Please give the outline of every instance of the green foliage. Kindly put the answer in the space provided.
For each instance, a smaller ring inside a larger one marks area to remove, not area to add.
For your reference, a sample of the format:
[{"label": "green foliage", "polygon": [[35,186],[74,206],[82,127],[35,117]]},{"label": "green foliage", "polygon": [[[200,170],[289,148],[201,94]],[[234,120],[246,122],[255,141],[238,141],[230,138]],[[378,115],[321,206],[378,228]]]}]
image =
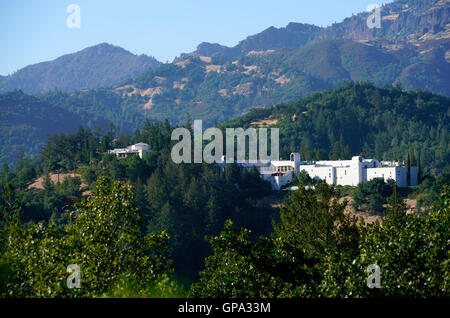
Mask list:
[{"label": "green foliage", "polygon": [[[426,216],[408,215],[404,216],[404,223],[400,226],[394,222],[384,222],[382,228],[378,222],[361,229],[361,236],[358,256],[351,262],[337,262],[329,259],[323,283],[323,291],[325,296],[338,297],[377,297],[381,296],[398,297],[450,297],[449,273],[450,269],[448,243],[449,239],[450,211],[448,204],[449,198],[448,186],[444,186],[441,194],[445,203],[431,212]],[[366,285],[368,274],[367,269],[370,264],[377,264],[381,270],[381,289],[369,289]]]},{"label": "green foliage", "polygon": [[237,223],[250,227],[260,234],[268,234],[271,229],[271,220],[273,216],[273,210],[264,204],[257,204],[255,200],[271,193],[271,188],[257,175],[250,171],[236,172],[234,180],[214,166],[209,165],[189,164],[178,165],[173,163],[168,152],[160,157],[161,162],[142,189],[141,199],[139,205],[145,208],[148,221],[148,229],[156,231],[167,229],[171,239],[169,243],[169,250],[179,274],[193,280],[201,267],[201,260],[209,254],[210,250],[204,239],[204,235],[217,235],[226,219],[233,218]]},{"label": "green foliage", "polygon": [[[111,183],[105,178],[100,178],[92,196],[77,203],[74,210],[69,213],[69,223],[62,228],[51,221],[47,227],[43,223],[33,224],[24,228],[19,217],[20,206],[14,195],[13,188],[9,186],[3,198],[5,203],[2,207],[2,253],[1,264],[2,274],[8,277],[1,291],[2,296],[13,297],[88,297],[101,296],[113,289],[124,277],[132,284],[143,285],[153,281],[158,285],[157,281],[163,279],[170,269],[170,262],[165,258],[164,251],[168,238],[166,233],[143,235],[140,217],[133,201],[133,193],[129,184],[118,182]],[[81,288],[69,289],[66,284],[67,276],[66,267],[71,264],[77,264],[81,270]]]},{"label": "green foliage", "polygon": [[243,116],[222,124],[221,127],[250,127],[252,122],[262,121],[266,119],[277,120],[277,123],[271,126],[280,128],[280,156],[287,159],[292,151],[300,151],[303,160],[349,159],[353,155],[360,155],[366,158],[376,158],[380,160],[397,160],[406,162],[410,149],[421,150],[414,157],[420,159],[423,176],[429,175],[436,176],[444,169],[450,159],[449,120],[448,109],[450,105],[450,99],[421,91],[405,91],[392,87],[378,88],[369,83],[347,83],[339,88],[314,94],[300,100],[268,109],[256,109]]},{"label": "green foliage", "polygon": [[[262,198],[272,193],[271,186],[260,178],[256,170],[241,170],[235,165],[229,165],[222,171],[214,165],[177,165],[172,162],[170,155],[171,146],[175,143],[170,140],[172,129],[167,121],[163,122],[145,122],[142,129],[136,131],[134,135],[116,135],[116,128],[111,125],[106,135],[101,135],[99,130],[81,129],[75,134],[49,137],[41,156],[42,160],[32,162],[25,158],[20,159],[16,169],[10,171],[7,166],[3,166],[1,179],[19,184],[17,194],[24,203],[21,218],[23,222],[54,222],[60,227],[71,221],[63,211],[74,208],[74,204],[81,199],[83,195],[89,195],[95,187],[97,177],[107,175],[111,180],[130,181],[133,185],[134,199],[146,233],[167,231],[171,238],[168,244],[168,254],[173,260],[179,276],[188,281],[194,280],[202,265],[202,260],[210,253],[210,249],[203,236],[218,234],[226,218],[233,218],[237,224],[253,229],[257,235],[268,235],[272,229],[271,220],[276,217],[276,209],[272,208]],[[140,159],[137,155],[118,159],[115,155],[104,153],[112,147],[124,147],[136,142],[145,142],[152,145],[152,152]],[[65,177],[61,183],[53,184],[46,172],[58,173],[66,171],[79,173],[85,184],[82,188],[80,177]],[[42,190],[28,188],[35,176],[44,173]],[[33,176],[27,176],[24,172],[31,169]]]},{"label": "green foliage", "polygon": [[168,275],[163,274],[160,278],[150,282],[145,282],[137,283],[134,281],[130,281],[129,277],[124,277],[107,293],[103,295],[103,297],[112,298],[178,298],[185,297],[185,292],[183,288],[177,284],[174,280],[170,279]]},{"label": "green foliage", "polygon": [[53,136],[49,136],[42,150],[41,155],[43,161],[42,165],[44,170],[49,171],[57,170],[60,171],[72,171],[79,165],[88,165],[100,159],[100,152],[108,150],[112,145],[110,141],[113,137],[111,134],[107,134],[101,137],[99,129],[93,130],[80,127],[76,133],[68,135],[61,134]]},{"label": "green foliage", "polygon": [[[248,126],[255,120],[263,121],[268,118],[279,120],[277,125],[281,130],[281,156],[286,158],[293,149],[298,149],[306,160],[334,158],[347,158],[351,155],[358,154],[385,160],[405,160],[409,149],[421,149],[420,157],[421,165],[426,169],[421,173],[436,175],[448,160],[449,152],[448,117],[447,110],[450,100],[424,91],[404,91],[396,87],[377,88],[370,83],[346,83],[340,88],[315,94],[313,92],[336,86],[324,86],[316,89],[308,88],[299,89],[293,81],[281,86],[270,78],[264,83],[256,83],[251,80],[253,89],[273,86],[274,97],[266,91],[260,94],[241,95],[232,93],[241,83],[244,91],[249,80],[247,74],[224,75],[211,72],[203,79],[214,80],[214,84],[207,82],[200,90],[189,76],[200,76],[195,72],[167,79],[162,85],[175,94],[176,98],[154,96],[152,109],[142,113],[142,106],[149,101],[142,95],[123,96],[106,88],[65,94],[60,92],[51,92],[38,98],[21,94],[10,93],[0,96],[0,106],[4,105],[5,122],[10,132],[4,136],[3,144],[7,145],[4,159],[13,162],[20,147],[29,155],[38,153],[44,143],[46,133],[73,132],[81,121],[88,127],[94,128],[101,124],[104,128],[110,122],[115,124],[117,132],[103,137],[101,151],[110,147],[113,139],[134,131],[149,117],[169,120],[173,123],[184,123],[186,112],[192,113],[193,118],[202,118],[204,127],[232,118],[247,111],[253,106],[289,102],[309,94],[306,98],[270,109],[254,110],[241,118],[226,123],[222,126]],[[22,135],[17,129],[29,123],[29,118],[36,115],[34,107],[21,110],[27,104],[37,105],[40,112],[51,112],[51,117],[58,121],[55,125],[48,125],[47,116],[44,128],[41,119],[31,121],[30,125],[40,131],[39,136],[27,129]],[[70,170],[70,163],[78,159],[89,163],[85,152],[80,153],[80,158],[70,158],[70,152],[66,152],[63,144],[62,159],[56,152],[53,162],[49,160],[47,170],[55,169],[58,165]],[[172,87],[173,81],[181,82],[186,77],[190,79],[183,90]],[[204,73],[204,63],[192,63],[192,68],[198,68],[199,75]],[[227,83],[222,76],[239,77],[230,81],[231,87],[223,87]],[[228,97],[224,98],[217,92],[222,89],[227,89]],[[95,144],[77,144],[76,147],[93,148]],[[194,72],[187,66],[182,72]],[[61,114],[63,108],[71,116]],[[73,120],[75,112],[80,120]],[[70,117],[70,125],[66,124]],[[153,79],[156,73],[149,77]]]},{"label": "green foliage", "polygon": [[250,231],[243,229],[236,231],[232,222],[228,220],[225,224],[225,229],[220,236],[208,239],[213,247],[213,255],[206,259],[205,270],[200,273],[200,281],[192,286],[190,293],[191,297],[214,298],[226,298],[230,297],[239,298],[279,297],[291,292],[294,282],[300,284],[298,292],[307,292],[308,287],[302,283],[313,274],[307,265],[313,264],[313,260],[306,260],[303,253],[297,254],[294,263],[291,257],[283,256],[279,242],[262,237],[254,244],[250,239],[251,235]]},{"label": "green foliage", "polygon": [[406,205],[403,200],[400,196],[397,191],[397,187],[394,183],[392,194],[387,200],[388,206],[385,214],[386,216],[382,224],[389,224],[394,227],[398,227],[400,228],[404,226],[406,219]]},{"label": "green foliage", "polygon": [[289,201],[281,207],[280,214],[281,222],[278,224],[274,224],[274,232],[277,237],[293,246],[300,246],[312,254],[321,254],[325,248],[335,249],[340,251],[354,248],[355,240],[357,241],[357,234],[355,225],[356,221],[344,213],[347,203],[345,200],[339,203],[339,196],[333,187],[328,186],[325,182],[320,181],[315,186],[317,194],[310,190],[306,190],[302,186],[298,190],[293,192]]},{"label": "green foliage", "polygon": [[314,181],[305,170],[301,170],[294,178],[293,182],[292,183],[296,185],[309,186],[313,185],[314,183]]},{"label": "green foliage", "polygon": [[70,111],[63,109],[52,103],[47,102],[33,96],[26,95],[20,91],[15,91],[8,93],[0,94],[0,123],[2,127],[2,133],[0,136],[0,162],[6,162],[11,163],[15,162],[20,151],[24,151],[27,156],[38,154],[45,143],[47,135],[53,135],[61,133],[72,133],[76,131],[78,127],[89,122],[93,125],[104,124],[106,121],[100,120],[90,121],[85,114],[76,114]]},{"label": "green foliage", "polygon": [[91,168],[87,168],[82,175],[82,181],[89,185],[91,185],[96,181],[97,177],[95,170]]},{"label": "green foliage", "polygon": [[[392,182],[375,180],[353,189],[339,187],[333,188],[319,181],[313,187],[293,192],[282,206],[280,216],[272,199],[284,193],[274,194],[254,169],[240,169],[235,165],[226,165],[224,169],[208,164],[174,164],[170,158],[172,128],[168,122],[147,122],[132,135],[123,135],[112,125],[104,136],[99,130],[81,129],[74,135],[61,135],[49,138],[41,157],[30,160],[20,153],[14,170],[3,164],[0,174],[1,186],[13,181],[18,187],[1,189],[4,220],[1,224],[0,290],[3,296],[172,297],[183,296],[184,292],[168,274],[170,265],[167,259],[173,259],[177,278],[192,283],[205,260],[206,267],[189,294],[198,297],[336,297],[368,295],[401,295],[392,286],[396,281],[389,275],[392,284],[388,291],[368,291],[364,289],[368,255],[362,255],[363,248],[372,252],[374,242],[383,248],[387,258],[376,255],[385,265],[398,261],[402,268],[395,268],[395,275],[410,270],[423,278],[440,277],[448,264],[444,261],[443,228],[422,219],[406,216],[400,195]],[[271,116],[278,119],[284,138],[304,129],[296,123],[317,125],[317,132],[330,122],[334,109],[328,113],[327,107],[341,107],[347,99],[356,99],[352,105],[362,105],[369,92],[388,98],[397,94],[397,104],[405,106],[411,93],[398,93],[394,88],[375,89],[369,84],[348,85],[335,95],[320,94],[311,97],[308,106],[292,104],[253,112],[235,121],[245,127],[246,121]],[[428,214],[433,203],[443,205],[446,199],[437,197],[439,187],[448,180],[448,168],[436,177],[430,176],[431,171],[440,172],[443,162],[433,159],[433,169],[425,173],[423,184],[411,190],[422,205],[423,216]],[[330,140],[329,148],[320,143],[307,142],[301,153],[313,159],[330,156],[342,157],[347,144],[352,147],[350,135],[333,130],[344,125],[330,125],[324,136]],[[366,204],[374,211],[384,212],[383,205],[388,203],[383,227],[356,225],[356,220],[345,212],[347,203],[339,197],[353,193],[358,204]],[[440,143],[431,145],[441,152],[441,159],[446,157],[446,123],[441,121],[442,116],[424,113],[423,121],[430,125],[437,122],[438,128],[431,127],[427,136]],[[123,147],[138,142],[150,143],[153,151],[141,159],[135,155],[122,159],[104,153],[112,147]],[[82,177],[70,177],[59,183],[53,184],[48,176],[43,179],[44,190],[28,189],[30,182],[40,175],[53,171],[76,171]],[[68,264],[79,264],[82,272],[82,289],[69,291],[65,284]],[[429,259],[439,265],[412,265],[407,262],[416,249],[422,254],[416,257],[424,264]],[[446,100],[429,94],[429,99],[419,96],[439,109],[445,107]],[[385,134],[375,136],[376,151],[385,147]],[[299,184],[312,184],[307,175],[300,173],[294,181]],[[428,158],[421,148],[415,147],[415,161]],[[319,109],[317,121],[299,119]],[[435,236],[422,244],[416,231]],[[439,295],[436,281],[432,278],[430,295]],[[416,121],[415,112],[394,108],[398,115],[404,111]],[[407,131],[397,130],[401,136],[413,133],[417,126],[413,125]],[[291,140],[282,147],[294,147],[299,140]],[[386,241],[392,237],[400,241],[394,241],[395,250]],[[93,190],[89,197],[81,197],[84,190]],[[405,245],[409,234],[415,246]],[[353,116],[368,109],[357,107]],[[396,258],[394,250],[407,253]],[[410,288],[404,295],[418,295]],[[224,232],[220,233],[224,222],[229,219]],[[82,179],[89,187],[80,189]],[[398,284],[406,285],[405,275]],[[296,122],[292,120],[292,114],[297,114]],[[208,237],[212,247],[203,239]]]},{"label": "green foliage", "polygon": [[317,293],[317,289],[321,280],[321,258],[326,249],[330,249],[341,255],[352,256],[357,247],[358,239],[358,233],[355,220],[344,214],[346,203],[339,203],[335,191],[324,183],[319,183],[317,193],[311,192],[301,188],[293,193],[290,202],[281,208],[281,219],[279,223],[274,224],[275,232],[269,237],[260,237],[255,243],[250,240],[251,232],[245,229],[236,232],[231,221],[226,222],[224,231],[218,236],[209,239],[213,249],[213,255],[207,258],[205,270],[200,273],[200,281],[193,286],[190,292],[193,297],[244,297],[248,298],[261,297],[314,297]]},{"label": "green foliage", "polygon": [[439,175],[435,177],[430,176],[426,176],[421,182],[415,189],[414,194],[417,201],[416,209],[418,213],[423,214],[427,212],[436,202],[441,202],[441,198],[439,196],[439,192],[441,187],[450,180],[450,165],[447,165]]},{"label": "green foliage", "polygon": [[[332,189],[324,185],[318,194],[302,190],[293,193],[292,202],[282,209],[281,221],[270,238],[261,238],[255,242],[250,241],[250,233],[247,229],[235,230],[231,221],[227,222],[221,235],[209,239],[213,247],[213,255],[206,259],[206,268],[200,275],[200,281],[192,286],[190,295],[196,297],[242,297],[246,298],[263,297],[403,297],[449,297],[449,251],[448,247],[450,219],[450,193],[448,185],[444,186],[441,194],[443,204],[424,217],[411,214],[407,216],[396,198],[396,188],[390,199],[390,212],[382,226],[377,222],[371,225],[356,225],[355,220],[343,213],[344,204],[337,203]],[[369,278],[368,265],[377,264],[381,269],[381,288],[370,289],[366,284]],[[397,213],[403,213],[400,221]]]},{"label": "green foliage", "polygon": [[383,178],[375,178],[370,181],[365,183],[361,183],[357,186],[353,192],[354,203],[354,207],[357,209],[366,204],[370,213],[379,215],[383,215],[384,209],[383,204],[385,204],[387,199],[391,194],[393,190],[395,184],[393,180],[390,180],[386,183]]}]

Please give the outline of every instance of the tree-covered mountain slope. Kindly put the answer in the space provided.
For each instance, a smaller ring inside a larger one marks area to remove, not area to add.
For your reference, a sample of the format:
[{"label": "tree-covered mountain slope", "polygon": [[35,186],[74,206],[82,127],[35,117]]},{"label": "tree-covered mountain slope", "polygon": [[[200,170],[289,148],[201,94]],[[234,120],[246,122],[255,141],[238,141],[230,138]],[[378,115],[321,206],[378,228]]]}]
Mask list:
[{"label": "tree-covered mountain slope", "polygon": [[30,94],[47,92],[55,89],[70,92],[82,89],[88,89],[106,86],[113,86],[127,79],[145,71],[159,66],[161,63],[152,57],[144,55],[137,56],[122,48],[105,43],[90,47],[72,54],[68,54],[51,61],[30,65],[6,77],[0,78],[0,92],[10,91],[14,89],[19,89]]},{"label": "tree-covered mountain slope", "polygon": [[219,122],[244,114],[252,108],[264,108],[303,97],[315,92],[337,87],[347,81],[369,81],[378,86],[401,83],[405,89],[425,89],[438,94],[450,96],[450,8],[448,0],[399,0],[381,7],[382,28],[369,29],[367,25],[367,19],[371,13],[362,13],[348,18],[327,28],[321,28],[306,24],[294,23],[279,29],[272,27],[258,34],[249,37],[232,48],[218,44],[202,43],[195,52],[183,54],[172,63],[143,73],[113,90],[123,97],[143,98],[145,102],[136,106],[147,116],[160,119],[169,118],[172,123],[179,123],[185,119],[187,113],[208,123]]},{"label": "tree-covered mountain slope", "polygon": [[[347,81],[360,81],[371,82],[378,87],[401,84],[404,89],[423,89],[445,96],[450,96],[450,51],[449,0],[397,0],[382,8],[382,29],[365,30],[368,13],[359,14],[327,28],[325,33],[318,28],[310,25],[292,23],[281,29],[271,28],[242,42],[235,48],[226,48],[218,44],[202,44],[199,52],[180,56],[176,61],[157,66],[144,56],[138,57],[120,48],[104,44],[49,62],[28,67],[9,77],[0,77],[0,87],[7,89],[13,78],[18,78],[29,71],[38,77],[23,76],[24,80],[15,82],[26,88],[40,91],[53,90],[38,96],[40,101],[82,116],[88,115],[91,121],[111,122],[123,132],[133,132],[146,119],[168,119],[173,124],[184,123],[188,113],[195,119],[202,119],[205,127],[243,115],[253,109],[265,108],[299,99],[318,92],[338,87]],[[219,53],[228,49],[236,51],[232,54]],[[79,89],[90,86],[95,88]],[[147,70],[142,69],[145,63]]]},{"label": "tree-covered mountain slope", "polygon": [[[91,85],[97,88],[86,90],[80,90],[67,94],[52,91],[42,97],[49,102],[74,112],[88,112],[93,118],[105,118],[120,127],[133,130],[139,126],[143,118],[164,119],[168,118],[173,125],[184,121],[188,112],[195,119],[201,119],[207,124],[224,121],[246,113],[251,109],[268,107],[294,100],[316,92],[337,87],[347,81],[369,81],[379,86],[401,83],[405,89],[425,89],[438,94],[450,96],[450,49],[449,0],[398,0],[384,6],[381,11],[382,29],[368,29],[366,21],[369,13],[362,13],[348,18],[325,29],[301,23],[292,23],[282,29],[270,28],[241,42],[234,48],[227,48],[218,44],[203,43],[197,52],[183,55],[172,63],[167,63],[143,72],[129,67],[124,61],[141,59],[122,49],[104,44],[60,59],[77,61],[86,66],[83,74],[74,74],[70,68],[56,71],[59,81],[66,83],[59,87],[61,91],[74,90]],[[120,56],[111,60],[98,58],[104,50],[108,56]],[[57,87],[44,80],[39,83],[49,89]],[[0,79],[0,86],[5,87],[10,79]],[[102,61],[100,68],[90,65],[98,60]],[[113,76],[116,81],[123,80],[120,84],[114,85]],[[113,85],[104,89],[97,86]],[[37,87],[31,82],[28,88]],[[77,78],[78,84],[70,83]]]},{"label": "tree-covered mountain slope", "polygon": [[101,125],[106,128],[107,122],[103,120],[94,120],[84,113],[77,114],[50,104],[35,97],[27,95],[20,91],[14,91],[9,93],[0,94],[0,162],[6,162],[10,164],[15,161],[19,152],[23,151],[25,155],[31,155],[39,153],[46,140],[47,135],[53,135],[61,133],[75,133],[80,126],[87,126],[94,127]]},{"label": "tree-covered mountain slope", "polygon": [[283,49],[259,55],[246,56],[231,60],[219,57],[192,57],[143,73],[113,90],[122,96],[144,98],[145,102],[137,106],[148,116],[161,119],[168,118],[174,123],[183,121],[187,113],[208,123],[220,122],[242,114],[254,107],[258,108],[271,106],[303,97],[315,92],[336,87],[347,81],[370,81],[379,86],[400,83],[407,89],[426,89],[439,94],[450,96],[450,66],[445,53],[450,46],[443,44],[426,53],[420,54],[409,48],[393,51],[378,45],[360,43],[348,40],[326,40],[296,48]]},{"label": "tree-covered mountain slope", "polygon": [[398,87],[391,86],[379,88],[367,83],[347,83],[339,88],[313,94],[297,101],[266,109],[254,109],[246,115],[224,123],[221,127],[278,127],[280,131],[280,155],[286,159],[292,151],[299,151],[305,160],[328,159],[348,159],[354,155],[361,155],[367,158],[376,158],[382,160],[395,160],[406,161],[408,152],[412,149],[423,170],[432,174],[438,174],[450,161],[450,98],[423,91],[405,91]]}]

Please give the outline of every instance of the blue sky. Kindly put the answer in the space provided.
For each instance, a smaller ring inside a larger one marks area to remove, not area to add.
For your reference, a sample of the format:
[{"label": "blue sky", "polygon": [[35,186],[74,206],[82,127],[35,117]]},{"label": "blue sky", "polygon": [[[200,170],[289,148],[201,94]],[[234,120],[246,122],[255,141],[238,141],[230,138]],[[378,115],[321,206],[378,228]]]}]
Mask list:
[{"label": "blue sky", "polygon": [[[69,0],[0,0],[0,75],[7,75],[27,65],[54,59],[64,54],[71,53],[102,42],[106,42],[120,46],[136,54],[152,55],[162,62],[171,61],[181,53],[193,51],[199,43],[204,41],[233,46],[248,36],[259,32],[270,26],[280,27],[285,26],[290,22],[299,22],[325,26],[341,21],[346,17],[366,10],[369,5],[393,2],[389,0],[225,0],[164,0],[160,1],[148,0]],[[71,4],[78,4],[81,9],[81,29],[69,29],[65,23],[69,14],[65,9]]]}]

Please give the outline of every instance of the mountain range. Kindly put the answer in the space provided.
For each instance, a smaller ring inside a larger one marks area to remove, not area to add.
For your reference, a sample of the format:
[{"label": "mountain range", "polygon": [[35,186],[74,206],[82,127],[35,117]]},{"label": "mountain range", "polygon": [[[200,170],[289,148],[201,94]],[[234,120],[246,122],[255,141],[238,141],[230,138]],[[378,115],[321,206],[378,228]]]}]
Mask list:
[{"label": "mountain range", "polygon": [[368,12],[356,15],[325,28],[299,23],[291,23],[283,28],[271,27],[258,34],[250,36],[234,47],[226,47],[216,43],[201,43],[195,52],[182,54],[171,63],[143,73],[110,91],[125,97],[143,98],[143,102],[137,106],[145,116],[160,119],[169,118],[174,124],[184,121],[187,113],[208,123],[219,122],[244,114],[251,108],[262,108],[297,99],[315,92],[336,87],[348,81],[369,81],[379,86],[400,84],[406,89],[423,89],[450,97],[450,0],[399,0],[381,7],[381,28],[369,28],[366,21],[372,13]]},{"label": "mountain range", "polygon": [[369,81],[378,86],[400,84],[407,89],[424,89],[450,97],[450,0],[399,0],[381,7],[381,28],[369,28],[367,22],[372,12],[361,13],[325,28],[299,23],[291,23],[283,28],[271,27],[258,34],[250,36],[234,47],[226,47],[216,43],[201,43],[196,51],[179,56],[168,71],[169,67],[152,70],[140,75],[115,90],[148,97],[142,107],[150,117],[169,118],[176,122],[183,120],[186,112],[210,122],[214,120],[219,121],[239,115],[254,107],[266,107],[305,96],[313,92],[336,87],[347,81]]},{"label": "mountain range", "polygon": [[[381,28],[369,28],[367,22],[371,12],[360,13],[325,28],[301,23],[291,23],[282,28],[271,27],[238,43],[235,47],[228,47],[215,43],[201,43],[194,52],[182,54],[171,63],[162,64],[149,56],[137,56],[121,48],[106,44],[101,44],[76,53],[63,56],[53,61],[28,66],[7,77],[0,77],[0,93],[17,89],[29,94],[40,94],[35,97],[41,102],[83,118],[89,117],[91,127],[94,122],[111,122],[124,132],[130,132],[140,126],[144,119],[168,119],[173,124],[184,123],[188,112],[194,119],[203,119],[205,127],[243,115],[255,108],[265,108],[299,99],[313,93],[336,88],[347,82],[370,82],[379,87],[394,85],[410,90],[425,90],[450,97],[450,0],[398,0],[381,7]],[[24,116],[22,125],[26,127],[28,117]],[[7,134],[14,136],[13,130],[8,128]],[[34,109],[28,109],[31,117]],[[21,139],[16,137],[18,145]]]},{"label": "mountain range", "polygon": [[228,47],[205,42],[200,44],[195,52],[184,54],[180,57],[193,56],[223,56],[233,58],[254,53],[260,51],[296,47],[323,40],[344,39],[365,43],[375,42],[380,43],[388,49],[397,50],[405,45],[418,51],[423,51],[441,42],[447,42],[449,35],[449,29],[448,25],[450,13],[449,0],[398,0],[381,7],[381,28],[370,28],[366,22],[373,12],[364,12],[345,19],[339,23],[335,23],[328,27],[323,28],[312,25],[299,23],[289,23],[286,27],[280,28],[271,27],[258,34],[250,36],[233,47]]},{"label": "mountain range", "polygon": [[155,58],[144,55],[137,56],[126,50],[117,46],[105,43],[86,48],[76,53],[64,55],[52,61],[44,62],[30,65],[10,75],[0,77],[0,92],[10,91],[14,89],[18,89],[30,94],[44,93],[56,89],[66,92],[70,92],[82,89],[90,89],[105,86],[112,86],[116,85],[122,81],[134,76],[147,70],[157,67],[161,64]]}]

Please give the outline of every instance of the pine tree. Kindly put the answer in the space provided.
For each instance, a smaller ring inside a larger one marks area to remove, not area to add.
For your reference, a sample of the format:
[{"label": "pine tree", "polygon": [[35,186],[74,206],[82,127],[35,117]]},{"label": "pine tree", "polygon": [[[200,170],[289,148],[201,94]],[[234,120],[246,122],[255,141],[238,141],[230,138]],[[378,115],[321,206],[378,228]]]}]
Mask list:
[{"label": "pine tree", "polygon": [[346,145],[343,150],[342,160],[343,159],[351,159],[351,155],[352,156],[350,147],[347,145]]},{"label": "pine tree", "polygon": [[332,160],[336,160],[340,159],[340,158],[342,151],[341,144],[339,142],[335,142],[333,145],[330,155],[330,159]]},{"label": "pine tree", "polygon": [[55,188],[54,185],[54,184],[51,179],[49,174],[46,174],[43,181],[43,189],[48,193],[53,192]]},{"label": "pine tree", "polygon": [[398,193],[397,189],[397,185],[394,184],[392,195],[387,199],[388,205],[386,212],[386,216],[384,220],[384,224],[389,224],[398,228],[401,228],[405,224],[406,212],[406,205],[401,198]]}]

